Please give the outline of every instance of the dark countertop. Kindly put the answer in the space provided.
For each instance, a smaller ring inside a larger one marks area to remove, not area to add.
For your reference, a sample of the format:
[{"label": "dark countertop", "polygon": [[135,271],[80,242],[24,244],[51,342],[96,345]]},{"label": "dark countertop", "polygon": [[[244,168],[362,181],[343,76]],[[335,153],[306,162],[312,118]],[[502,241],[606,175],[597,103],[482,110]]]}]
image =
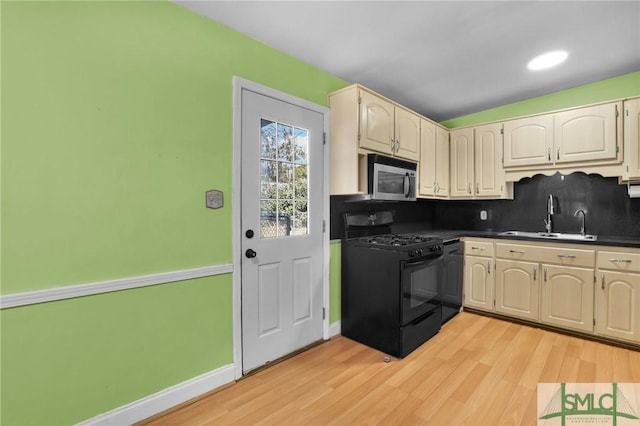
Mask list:
[{"label": "dark countertop", "polygon": [[466,230],[426,230],[424,231],[416,232],[417,234],[435,236],[442,238],[445,243],[451,241],[459,239],[463,237],[473,237],[512,240],[517,240],[556,243],[612,246],[640,248],[640,238],[607,236],[600,236],[594,241],[586,241],[563,239],[555,239],[537,238],[517,236],[505,236],[499,235],[502,231],[488,231]]}]

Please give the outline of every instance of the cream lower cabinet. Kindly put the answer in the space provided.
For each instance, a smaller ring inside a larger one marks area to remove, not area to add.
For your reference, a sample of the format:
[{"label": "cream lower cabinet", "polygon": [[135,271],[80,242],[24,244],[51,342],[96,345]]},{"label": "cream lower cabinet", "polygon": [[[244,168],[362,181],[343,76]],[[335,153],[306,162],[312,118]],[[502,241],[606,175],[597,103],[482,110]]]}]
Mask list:
[{"label": "cream lower cabinet", "polygon": [[496,259],[495,284],[495,311],[503,314],[531,320],[539,320],[539,286],[540,264],[531,262],[515,261]]},{"label": "cream lower cabinet", "polygon": [[492,266],[493,260],[489,258],[470,256],[465,256],[464,283],[464,301],[466,305],[474,308],[491,311],[493,310],[494,297],[493,295],[494,281],[492,271]]},{"label": "cream lower cabinet", "polygon": [[542,242],[530,242],[502,239],[480,239],[465,239],[464,302],[465,307],[492,312],[565,329],[604,337],[640,345],[640,248],[618,247]]},{"label": "cream lower cabinet", "polygon": [[488,311],[493,311],[494,307],[494,278],[495,274],[493,243],[488,241],[470,240],[465,240],[464,274],[463,279],[463,301],[466,306]]},{"label": "cream lower cabinet", "polygon": [[575,245],[523,243],[505,240],[496,244],[496,311],[504,314],[541,322],[560,327],[583,331],[593,331],[593,288],[595,257],[595,250]]},{"label": "cream lower cabinet", "polygon": [[593,331],[594,270],[592,269],[543,264],[542,269],[543,280],[541,294],[541,301],[540,320],[545,323],[571,329],[589,332]]},{"label": "cream lower cabinet", "polygon": [[597,259],[596,285],[595,292],[595,332],[600,335],[640,343],[640,249],[632,251],[618,251],[599,251]]}]

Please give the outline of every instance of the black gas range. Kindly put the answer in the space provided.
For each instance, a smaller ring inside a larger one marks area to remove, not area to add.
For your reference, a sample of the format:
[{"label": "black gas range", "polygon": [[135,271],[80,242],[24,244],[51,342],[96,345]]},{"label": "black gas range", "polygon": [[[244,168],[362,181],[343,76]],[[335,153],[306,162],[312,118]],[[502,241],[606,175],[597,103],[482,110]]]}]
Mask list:
[{"label": "black gas range", "polygon": [[341,321],[342,335],[397,357],[403,358],[439,331],[442,317],[441,303],[442,299],[440,284],[443,266],[443,241],[439,238],[421,235],[391,233],[393,218],[391,211],[355,213],[345,215],[345,239],[342,246],[342,317]]}]

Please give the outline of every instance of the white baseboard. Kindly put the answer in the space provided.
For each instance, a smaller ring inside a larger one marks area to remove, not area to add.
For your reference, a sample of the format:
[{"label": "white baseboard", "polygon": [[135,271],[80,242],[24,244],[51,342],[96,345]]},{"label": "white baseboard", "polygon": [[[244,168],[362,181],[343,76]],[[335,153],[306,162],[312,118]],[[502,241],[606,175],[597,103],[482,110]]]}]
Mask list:
[{"label": "white baseboard", "polygon": [[188,380],[128,404],[79,423],[80,426],[98,425],[102,426],[113,425],[129,425],[145,419],[224,385],[234,381],[234,364],[230,364]]},{"label": "white baseboard", "polygon": [[332,323],[329,325],[329,338],[333,337],[340,334],[341,332],[341,321],[337,321]]}]

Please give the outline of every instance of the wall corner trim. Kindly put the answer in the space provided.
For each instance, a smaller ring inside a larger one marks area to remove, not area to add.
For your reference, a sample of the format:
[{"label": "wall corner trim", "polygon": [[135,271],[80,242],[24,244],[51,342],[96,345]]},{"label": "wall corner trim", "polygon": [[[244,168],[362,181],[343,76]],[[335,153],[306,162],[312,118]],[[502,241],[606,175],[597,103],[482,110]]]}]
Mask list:
[{"label": "wall corner trim", "polygon": [[99,426],[132,424],[148,418],[213,390],[223,385],[233,382],[235,369],[232,363],[165,389],[133,402],[79,423],[78,426],[101,425]]},{"label": "wall corner trim", "polygon": [[0,309],[4,309],[79,297],[143,287],[223,274],[233,273],[233,264],[223,264],[176,271],[172,271],[149,275],[130,277],[119,279],[76,285],[4,295],[0,296]]}]

